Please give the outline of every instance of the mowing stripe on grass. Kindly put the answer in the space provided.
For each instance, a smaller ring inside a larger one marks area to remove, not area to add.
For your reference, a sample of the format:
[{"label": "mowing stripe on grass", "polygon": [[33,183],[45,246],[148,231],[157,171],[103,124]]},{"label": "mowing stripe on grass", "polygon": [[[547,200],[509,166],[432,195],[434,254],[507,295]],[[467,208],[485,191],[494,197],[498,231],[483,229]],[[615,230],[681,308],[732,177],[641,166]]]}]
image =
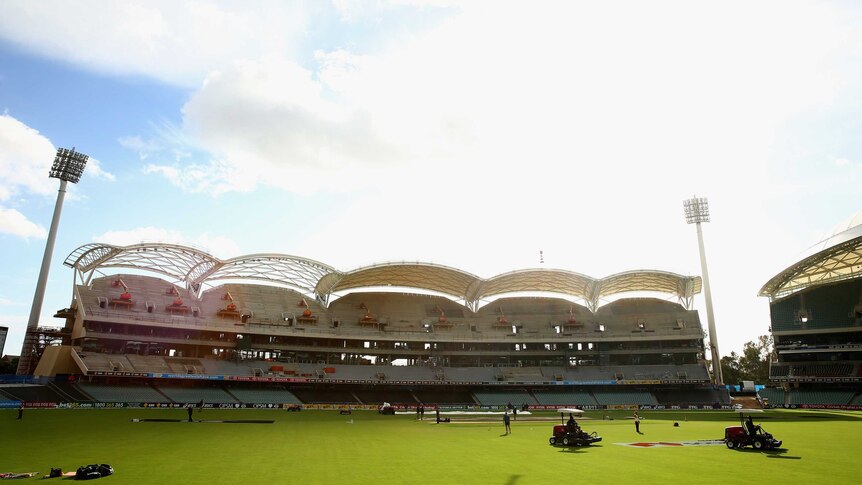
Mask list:
[{"label": "mowing stripe on grass", "polygon": [[179,423],[181,422],[188,423],[186,422],[209,423],[227,423],[250,424],[273,424],[275,420],[196,420],[190,421],[182,419],[142,419],[134,418],[130,420],[135,423],[144,422],[175,422]]},{"label": "mowing stripe on grass", "polygon": [[695,440],[693,441],[667,442],[644,442],[622,443],[614,443],[618,445],[640,448],[669,447],[694,446],[710,446],[725,445],[724,440]]}]

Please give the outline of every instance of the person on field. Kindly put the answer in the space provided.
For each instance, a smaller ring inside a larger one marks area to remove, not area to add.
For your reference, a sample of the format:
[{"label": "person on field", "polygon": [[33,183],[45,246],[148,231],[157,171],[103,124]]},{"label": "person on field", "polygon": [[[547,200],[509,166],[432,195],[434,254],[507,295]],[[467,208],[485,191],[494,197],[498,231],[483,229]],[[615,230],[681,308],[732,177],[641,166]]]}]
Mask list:
[{"label": "person on field", "polygon": [[633,417],[634,422],[637,434],[642,434],[640,431],[640,418],[637,412],[638,411],[635,411]]},{"label": "person on field", "polygon": [[187,405],[188,421],[189,422],[193,422],[192,416],[193,412],[193,408],[190,404],[188,407]]},{"label": "person on field", "polygon": [[505,429],[505,433],[506,435],[511,434],[510,419],[510,417],[507,410],[506,412],[504,412],[503,418]]},{"label": "person on field", "polygon": [[745,426],[747,431],[749,435],[755,435],[759,429],[759,426],[758,426],[753,423],[753,419],[751,415],[749,415],[745,423]]},{"label": "person on field", "polygon": [[574,418],[572,414],[570,412],[569,419],[566,424],[566,431],[570,433],[575,433],[578,427],[577,423]]},{"label": "person on field", "polygon": [[24,403],[22,400],[19,405],[17,418],[15,418],[19,420],[23,419]]}]

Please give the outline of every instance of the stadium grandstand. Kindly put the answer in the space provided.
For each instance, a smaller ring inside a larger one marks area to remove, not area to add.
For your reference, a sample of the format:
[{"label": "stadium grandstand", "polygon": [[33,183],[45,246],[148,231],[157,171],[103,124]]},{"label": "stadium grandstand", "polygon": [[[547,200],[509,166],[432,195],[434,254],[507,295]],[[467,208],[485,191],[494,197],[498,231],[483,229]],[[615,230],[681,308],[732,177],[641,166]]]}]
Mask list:
[{"label": "stadium grandstand", "polygon": [[[627,407],[730,407],[727,390],[712,383],[704,352],[704,330],[692,302],[701,289],[701,278],[654,270],[629,271],[599,279],[560,269],[524,269],[484,279],[458,269],[427,263],[384,263],[343,272],[318,261],[281,254],[257,254],[222,260],[194,248],[165,244],[112,245],[90,244],[77,248],[64,261],[74,272],[72,304],[55,315],[66,322],[63,328],[39,340],[32,369],[35,378],[51,380],[41,399],[65,402],[132,403],[155,406],[203,402],[213,406],[280,405],[375,405],[385,402],[407,407],[418,405],[552,407],[570,404],[589,409]],[[37,398],[27,384],[0,389],[6,399]]]},{"label": "stadium grandstand", "polygon": [[771,332],[774,340],[776,357],[770,366],[770,381],[773,386],[760,391],[760,397],[766,399],[771,406],[804,407],[831,407],[861,409],[859,393],[862,389],[862,212],[835,230],[831,236],[811,248],[804,257],[769,280],[758,294],[770,299]]}]

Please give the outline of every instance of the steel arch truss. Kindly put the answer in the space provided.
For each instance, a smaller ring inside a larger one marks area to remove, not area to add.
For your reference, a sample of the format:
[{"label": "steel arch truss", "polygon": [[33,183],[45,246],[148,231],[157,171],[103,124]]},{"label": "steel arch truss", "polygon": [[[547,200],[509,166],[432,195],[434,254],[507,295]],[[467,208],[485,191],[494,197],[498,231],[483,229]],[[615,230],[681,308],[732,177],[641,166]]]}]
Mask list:
[{"label": "steel arch truss", "polygon": [[129,268],[154,272],[165,275],[185,284],[187,288],[197,290],[190,276],[193,269],[214,266],[219,260],[200,250],[184,246],[155,243],[145,243],[126,247],[103,244],[91,244],[79,247],[66,258],[64,265],[71,267],[78,273],[77,278],[84,284],[88,284],[94,272],[100,268]]},{"label": "steel arch truss", "polygon": [[312,295],[316,284],[324,275],[334,272],[333,268],[315,261],[286,255],[266,254],[239,257],[223,261],[197,249],[176,245],[150,243],[127,246],[117,246],[102,244],[90,244],[79,247],[68,256],[63,263],[76,271],[76,281],[88,285],[95,271],[101,268],[128,268],[159,273],[185,285],[188,290],[198,293],[205,282],[228,279],[249,279],[266,281],[297,289]]},{"label": "steel arch truss", "polygon": [[862,235],[831,246],[794,264],[771,279],[761,289],[758,295],[769,297],[771,301],[783,298],[796,292],[813,286],[817,286],[862,276]]},{"label": "steel arch truss", "polygon": [[265,281],[291,287],[303,293],[317,297],[314,291],[319,281],[326,275],[335,272],[334,268],[319,262],[308,259],[293,256],[274,254],[258,254],[230,259],[216,265],[210,271],[202,273],[195,278],[196,283],[210,282],[215,280],[238,279],[245,279]]}]

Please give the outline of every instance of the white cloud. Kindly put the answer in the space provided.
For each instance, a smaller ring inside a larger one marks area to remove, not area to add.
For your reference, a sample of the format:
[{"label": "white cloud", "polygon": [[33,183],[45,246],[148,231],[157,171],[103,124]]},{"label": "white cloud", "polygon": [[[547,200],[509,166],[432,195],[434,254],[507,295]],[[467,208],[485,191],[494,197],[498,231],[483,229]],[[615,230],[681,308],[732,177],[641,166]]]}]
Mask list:
[{"label": "white cloud", "polygon": [[[57,182],[47,177],[57,150],[50,141],[36,130],[7,114],[3,114],[0,118],[0,202],[31,195],[49,197],[57,191]],[[26,215],[15,209],[0,206],[0,232],[24,238],[46,238],[46,232],[43,227],[29,220]],[[114,175],[102,169],[98,159],[90,158],[85,174],[110,181],[115,179]],[[78,198],[74,186],[69,186],[67,198],[74,201]]]},{"label": "white cloud", "polygon": [[217,1],[176,2],[171,0],[149,1],[48,1],[36,2],[10,0],[0,3],[0,36],[43,55],[110,73],[142,75],[188,86],[197,86],[206,72],[221,65],[224,60],[249,57],[254,58],[269,52],[293,52],[296,37],[306,34],[310,8],[314,9],[314,3],[268,0],[258,1],[249,9],[243,2]]},{"label": "white cloud", "polygon": [[101,163],[97,158],[89,157],[85,172],[88,176],[92,176],[98,178],[103,179],[107,181],[113,182],[117,179],[113,174],[102,169]]},{"label": "white cloud", "polygon": [[835,159],[834,163],[835,167],[842,169],[835,172],[836,179],[835,182],[844,184],[850,182],[845,178],[850,174],[858,174],[860,169],[862,169],[862,162],[857,161],[842,157]]},{"label": "white cloud", "polygon": [[[56,190],[56,185],[51,182],[47,175],[51,166],[55,150],[50,141],[36,131],[7,114],[3,114],[0,118],[0,202],[9,201],[23,195],[31,195],[48,196]],[[0,206],[0,233],[7,234],[26,239],[43,239],[48,236],[45,228],[31,221],[21,212],[13,208]]]},{"label": "white cloud", "polygon": [[[146,139],[140,135],[120,137],[118,143],[125,148],[135,151],[141,161],[157,161],[161,163],[147,163],[141,171],[145,174],[159,174],[168,179],[171,183],[191,192],[200,192],[213,185],[211,182],[213,171],[209,171],[210,177],[198,186],[194,186],[183,183],[183,179],[187,179],[191,176],[180,176],[180,172],[192,172],[197,170],[193,167],[183,167],[182,164],[194,159],[197,154],[203,159],[207,159],[207,153],[199,147],[196,141],[172,123],[165,121],[150,124],[152,136]],[[169,160],[173,165],[162,165]]]},{"label": "white cloud", "polygon": [[56,183],[49,179],[48,174],[53,161],[56,150],[51,142],[37,131],[5,113],[0,118],[0,201],[4,201],[23,193],[43,195],[49,195],[56,192]]},{"label": "white cloud", "polygon": [[[375,44],[377,51],[351,52],[349,45],[318,50],[316,67],[299,67],[319,5],[270,1],[248,9],[229,2],[100,2],[92,3],[7,1],[0,6],[0,35],[35,51],[103,71],[140,74],[190,86],[201,86],[185,107],[185,132],[194,150],[209,149],[214,163],[199,159],[186,168],[175,154],[176,166],[154,160],[150,172],[169,174],[172,167],[193,191],[244,191],[261,182],[305,192],[323,187],[397,183],[419,170],[425,178],[455,170],[463,177],[489,177],[492,184],[518,179],[523,168],[563,174],[553,179],[601,179],[622,172],[632,173],[632,180],[663,180],[654,174],[669,170],[687,177],[693,166],[722,165],[728,170],[760,170],[771,146],[774,128],[788,116],[831,103],[846,84],[846,68],[858,58],[859,33],[836,7],[826,4],[774,2],[724,3],[719,7],[687,2],[614,3],[548,2],[528,9],[518,2],[458,3],[437,26],[412,33],[399,32],[397,45]],[[402,9],[454,5],[447,1],[413,0],[361,3],[339,0],[331,8],[352,21]],[[143,158],[154,149],[151,140],[129,137],[120,142],[138,148]],[[101,29],[82,29],[98,7]]]},{"label": "white cloud", "polygon": [[42,226],[34,223],[27,219],[23,214],[16,210],[0,206],[0,233],[4,234],[8,234],[26,239],[32,238],[39,239],[45,239],[47,236],[47,230]]},{"label": "white cloud", "polygon": [[369,17],[374,17],[380,15],[381,11],[393,10],[402,7],[426,8],[427,7],[457,7],[464,2],[460,0],[377,0],[370,2],[367,0],[330,0],[341,20],[345,22],[358,22],[362,19]]},{"label": "white cloud", "polygon": [[248,191],[253,189],[259,181],[254,177],[249,177],[249,172],[242,171],[240,166],[212,159],[208,164],[197,164],[177,166],[168,166],[152,164],[147,164],[142,171],[146,174],[157,174],[164,177],[175,186],[192,193],[206,193],[216,196],[233,191]]},{"label": "white cloud", "polygon": [[[781,187],[763,187],[777,130],[787,118],[832,103],[847,81],[846,40],[855,35],[834,11],[823,5],[793,4],[793,8],[751,7],[743,19],[732,8],[711,10],[687,3],[629,4],[629,15],[620,17],[615,6],[563,2],[532,10],[506,3],[480,7],[471,4],[436,27],[375,53],[354,53],[344,48],[316,51],[316,68],[304,68],[282,55],[263,56],[255,60],[237,60],[211,73],[183,109],[187,142],[212,153],[212,162],[199,160],[191,165],[155,163],[148,168],[193,191],[246,191],[258,184],[276,185],[298,193],[338,187],[343,190],[382,189],[408,182],[473,190],[478,179],[486,189],[525,181],[563,191],[579,180],[592,180],[577,189],[586,197],[602,197],[607,189],[596,181],[613,180],[617,191],[671,190],[682,185],[707,194],[748,183],[750,189],[782,191]],[[722,167],[709,177],[701,176],[703,167]],[[797,33],[803,27],[813,35],[802,38]],[[338,5],[351,12],[351,2]]]},{"label": "white cloud", "polygon": [[131,150],[138,152],[140,160],[147,160],[150,156],[151,153],[162,150],[162,145],[155,139],[144,140],[141,136],[138,135],[134,136],[129,136],[118,138],[118,143],[122,146]]},{"label": "white cloud", "polygon": [[[178,135],[170,127],[158,134],[168,141],[127,137],[120,141],[153,163],[146,169],[194,192],[246,191],[262,183],[304,193],[329,187],[352,188],[384,187],[413,179],[417,173],[430,184],[451,183],[451,179],[484,179],[489,186],[521,180],[526,169],[559,185],[574,179],[603,180],[623,172],[631,175],[620,190],[637,190],[641,182],[668,184],[662,173],[673,173],[702,192],[712,192],[729,181],[731,174],[744,171],[754,187],[763,179],[776,128],[788,117],[831,103],[848,84],[847,69],[858,57],[849,46],[861,43],[857,32],[838,10],[827,4],[790,3],[724,4],[719,8],[685,2],[626,2],[621,16],[619,4],[549,2],[526,10],[520,3],[461,3],[434,27],[411,33],[398,32],[398,44],[376,44],[376,51],[354,52],[349,45],[316,50],[315,63],[302,68],[298,61],[317,8],[276,2],[248,10],[227,2],[106,2],[98,5],[105,29],[79,29],[77,19],[92,13],[68,2],[3,2],[0,33],[39,52],[108,72],[139,73],[199,88],[183,109],[185,124]],[[332,7],[346,19],[369,19],[373,12],[451,4],[422,0],[373,2],[360,8],[352,1],[336,1]],[[692,168],[724,166],[719,175],[705,180]],[[189,152],[203,150],[211,155],[189,161]],[[152,153],[171,150],[170,163]]]},{"label": "white cloud", "polygon": [[[192,191],[210,185],[216,193],[232,190],[245,191],[260,183],[282,187],[299,192],[306,192],[326,186],[359,186],[370,179],[373,172],[385,168],[402,155],[396,145],[387,143],[377,134],[366,112],[354,109],[350,104],[330,101],[325,85],[314,79],[314,73],[282,58],[269,58],[263,61],[243,61],[224,71],[211,74],[204,85],[183,108],[187,132],[193,135],[199,146],[205,146],[217,158],[208,166],[193,165],[176,171],[165,167],[150,167],[154,171],[159,170],[191,181]],[[213,179],[211,185],[201,181],[201,177]]]},{"label": "white cloud", "polygon": [[[56,192],[56,182],[51,180],[48,175],[57,150],[50,141],[36,130],[7,114],[0,117],[0,201],[6,200],[15,195],[26,193],[42,195],[49,195]],[[99,159],[90,157],[84,174],[109,181],[115,181],[115,175],[102,169]]]},{"label": "white cloud", "polygon": [[148,226],[125,230],[108,231],[102,234],[93,236],[92,240],[96,242],[121,246],[125,246],[143,243],[168,243],[195,247],[223,259],[234,257],[242,254],[237,243],[231,239],[224,236],[215,236],[207,234],[200,234],[196,236],[190,236],[176,230]]}]

